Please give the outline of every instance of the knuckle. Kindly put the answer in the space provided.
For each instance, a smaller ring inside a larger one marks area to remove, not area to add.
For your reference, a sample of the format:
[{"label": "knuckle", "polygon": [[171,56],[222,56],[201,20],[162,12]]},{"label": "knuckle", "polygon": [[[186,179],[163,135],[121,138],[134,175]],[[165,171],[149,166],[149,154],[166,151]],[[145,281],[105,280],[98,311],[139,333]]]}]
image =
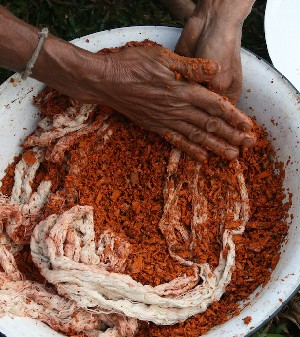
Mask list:
[{"label": "knuckle", "polygon": [[176,96],[172,94],[168,94],[170,95],[167,95],[166,100],[167,104],[171,107],[173,108],[178,106],[178,100]]},{"label": "knuckle", "polygon": [[177,88],[171,87],[166,97],[167,97],[168,106],[169,104],[171,107],[175,107],[179,108],[183,106],[184,103],[185,105],[185,96],[182,91]]},{"label": "knuckle", "polygon": [[220,130],[221,130],[222,127],[220,119],[219,119],[215,117],[210,117],[212,118],[209,118],[206,124],[206,131],[209,132],[214,133]]},{"label": "knuckle", "polygon": [[216,94],[212,96],[210,101],[208,104],[208,110],[210,114],[214,116],[217,115],[221,116],[225,114],[226,109],[225,105],[224,100],[223,98]]},{"label": "knuckle", "polygon": [[207,134],[201,130],[197,129],[194,129],[190,131],[188,135],[188,139],[194,143],[199,144],[204,144],[206,142],[207,138]]}]

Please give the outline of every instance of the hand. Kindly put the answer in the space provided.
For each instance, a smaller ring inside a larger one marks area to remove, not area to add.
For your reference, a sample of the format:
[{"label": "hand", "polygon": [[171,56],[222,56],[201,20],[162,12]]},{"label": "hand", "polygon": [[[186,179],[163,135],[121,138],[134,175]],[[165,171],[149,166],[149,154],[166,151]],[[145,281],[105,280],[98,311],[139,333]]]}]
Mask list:
[{"label": "hand", "polygon": [[200,19],[194,16],[192,16],[187,22],[182,33],[175,50],[178,54],[191,57],[206,57],[215,60],[220,64],[221,70],[209,84],[209,88],[219,94],[225,96],[234,104],[236,104],[241,93],[242,87],[242,71],[240,55],[241,34],[240,30],[231,33],[225,30],[219,30],[218,27],[206,27]]},{"label": "hand", "polygon": [[[205,59],[195,59],[182,57],[162,47],[156,46],[124,48],[121,52],[104,55],[106,59],[105,74],[101,80],[101,90],[102,100],[138,124],[167,138],[169,142],[180,148],[198,160],[206,160],[207,154],[207,148],[229,160],[234,159],[239,154],[238,145],[252,146],[255,142],[255,136],[250,132],[252,125],[252,120],[226,100],[217,94],[196,83],[211,81],[217,73],[219,68],[218,63]],[[82,99],[94,102],[98,97],[80,97]],[[94,88],[91,92],[95,94],[99,93],[99,88]]]},{"label": "hand", "polygon": [[221,70],[209,84],[209,88],[218,93],[227,97],[234,105],[238,101],[242,88],[242,71],[240,54],[241,44],[242,24],[249,12],[254,1],[252,0],[239,1],[217,0],[203,0],[198,3],[193,14],[188,20],[184,28],[175,50],[178,54],[191,57],[204,57],[212,59],[218,62],[221,66]]}]

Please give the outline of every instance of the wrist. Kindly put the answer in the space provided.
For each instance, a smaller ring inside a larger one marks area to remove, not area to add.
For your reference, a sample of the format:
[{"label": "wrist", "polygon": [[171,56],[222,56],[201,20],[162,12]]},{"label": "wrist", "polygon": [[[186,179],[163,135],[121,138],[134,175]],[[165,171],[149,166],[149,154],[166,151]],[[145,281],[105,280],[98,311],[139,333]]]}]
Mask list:
[{"label": "wrist", "polygon": [[199,17],[206,22],[206,25],[217,25],[227,30],[234,29],[240,29],[244,21],[251,11],[252,7],[256,0],[200,0],[197,5],[193,16]]},{"label": "wrist", "polygon": [[[50,34],[44,42],[37,59],[32,69],[32,77],[42,82],[67,95],[80,100],[101,103],[101,97],[103,97],[104,88],[104,84],[102,80],[106,70],[105,63],[105,56],[97,55],[77,47],[70,43],[57,38]],[[0,66],[19,73],[23,72],[37,47],[39,39],[39,29],[28,24],[20,20],[8,11],[2,6],[0,6],[0,47],[1,51],[0,60]]]},{"label": "wrist", "polygon": [[50,35],[45,42],[38,59],[33,69],[32,77],[54,88],[62,93],[79,100],[90,102],[101,103],[102,91],[102,79],[105,68],[105,57],[84,50],[68,42],[62,40]]}]

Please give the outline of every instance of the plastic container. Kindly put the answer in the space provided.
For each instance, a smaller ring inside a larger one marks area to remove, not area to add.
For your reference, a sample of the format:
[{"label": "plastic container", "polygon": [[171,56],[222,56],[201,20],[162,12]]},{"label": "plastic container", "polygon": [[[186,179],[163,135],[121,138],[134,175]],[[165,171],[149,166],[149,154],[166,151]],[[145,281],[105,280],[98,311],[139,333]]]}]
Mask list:
[{"label": "plastic container", "polygon": [[[255,115],[259,123],[264,125],[268,131],[279,160],[285,163],[291,158],[290,162],[286,167],[285,187],[293,194],[293,205],[290,211],[294,216],[287,239],[283,247],[280,260],[269,282],[264,288],[260,288],[252,295],[248,305],[241,313],[224,324],[216,327],[204,336],[209,337],[235,337],[250,336],[260,327],[283,307],[295,293],[300,282],[300,233],[299,228],[300,206],[300,180],[299,176],[300,166],[300,109],[300,97],[295,88],[278,72],[270,65],[246,50],[242,50],[243,78],[243,91],[239,105],[244,110],[250,115]],[[4,170],[16,154],[20,151],[19,144],[35,127],[39,118],[36,110],[31,103],[33,95],[37,94],[44,86],[35,80],[29,79],[15,86],[9,79],[0,88],[0,152],[0,177],[4,175]],[[147,38],[155,41],[173,50],[182,30],[176,28],[162,27],[130,27],[97,33],[72,41],[77,45],[88,50],[95,51],[105,47],[113,47],[122,45],[129,41],[141,41]],[[0,320],[0,330],[8,337],[57,337],[62,335],[55,332],[44,324],[27,318],[11,318],[5,317]],[[242,319],[250,315],[252,319],[250,325],[245,325]]]}]

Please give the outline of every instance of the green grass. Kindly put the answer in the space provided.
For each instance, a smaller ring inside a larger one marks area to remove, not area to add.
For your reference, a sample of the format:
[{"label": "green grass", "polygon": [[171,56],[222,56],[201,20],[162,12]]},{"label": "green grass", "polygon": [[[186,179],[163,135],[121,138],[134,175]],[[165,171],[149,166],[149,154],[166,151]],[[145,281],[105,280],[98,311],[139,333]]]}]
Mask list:
[{"label": "green grass", "polygon": [[[71,40],[78,37],[99,31],[120,27],[136,25],[165,25],[170,26],[183,27],[183,22],[179,22],[172,19],[164,7],[160,4],[158,0],[44,0],[22,0],[4,1],[0,0],[0,4],[6,7],[10,10],[17,16],[33,25],[40,27],[48,26],[52,34],[66,40]],[[266,46],[264,34],[264,13],[266,0],[257,0],[250,15],[245,22],[243,30],[243,34],[242,45],[266,60],[270,61]],[[300,306],[299,298],[295,297],[284,311],[284,313],[278,316],[270,322],[262,329],[253,336],[255,337],[300,337],[300,332],[295,321],[299,323]],[[6,70],[0,69],[0,84],[13,73]]]},{"label": "green grass", "polygon": [[83,35],[102,30],[125,26],[151,24],[169,24],[176,25],[162,6],[153,1],[144,0],[140,1],[130,1],[108,0],[97,1],[93,0],[77,0],[61,1],[57,0],[27,1],[15,1],[7,2],[7,8],[11,10],[14,14],[36,26],[48,26],[53,34],[65,39],[70,40]]}]

